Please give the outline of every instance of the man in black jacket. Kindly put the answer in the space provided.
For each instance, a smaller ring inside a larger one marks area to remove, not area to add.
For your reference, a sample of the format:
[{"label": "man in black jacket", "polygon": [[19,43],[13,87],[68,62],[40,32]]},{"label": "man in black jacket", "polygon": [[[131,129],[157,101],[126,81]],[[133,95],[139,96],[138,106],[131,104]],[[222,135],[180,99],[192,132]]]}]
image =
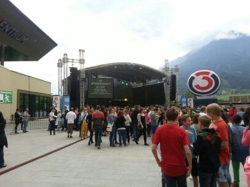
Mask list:
[{"label": "man in black jacket", "polygon": [[14,115],[15,121],[15,134],[18,134],[17,130],[19,123],[22,123],[22,119],[21,114],[19,109],[16,109],[16,111]]},{"label": "man in black jacket", "polygon": [[199,175],[200,187],[216,187],[216,178],[220,165],[220,160],[219,160],[221,144],[221,140],[218,134],[215,130],[214,128],[209,129],[209,127],[211,123],[211,119],[209,116],[205,115],[198,118],[199,122],[199,126],[201,130],[202,130],[200,134],[198,134],[196,142],[194,143],[194,147],[193,151],[196,156],[199,156]]},{"label": "man in black jacket", "polygon": [[140,112],[139,111],[139,106],[135,105],[134,107],[134,111],[133,109],[131,117],[132,122],[133,132],[133,138],[134,140],[132,141],[135,141],[137,137],[138,133],[138,128],[137,130],[138,122],[137,116]]}]

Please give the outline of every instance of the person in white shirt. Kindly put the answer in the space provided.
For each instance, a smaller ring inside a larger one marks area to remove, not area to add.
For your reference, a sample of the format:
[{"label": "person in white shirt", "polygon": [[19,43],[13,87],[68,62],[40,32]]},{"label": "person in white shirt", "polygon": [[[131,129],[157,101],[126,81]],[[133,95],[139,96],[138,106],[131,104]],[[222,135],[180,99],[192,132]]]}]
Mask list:
[{"label": "person in white shirt", "polygon": [[52,131],[53,131],[53,135],[55,135],[55,122],[57,118],[58,117],[54,114],[55,110],[56,109],[52,109],[49,115],[50,127],[50,135],[52,135]]},{"label": "person in white shirt", "polygon": [[74,111],[74,108],[71,108],[70,112],[68,112],[65,118],[66,118],[67,122],[68,136],[66,137],[71,138],[72,138],[73,130],[74,122],[76,118],[76,115]]}]

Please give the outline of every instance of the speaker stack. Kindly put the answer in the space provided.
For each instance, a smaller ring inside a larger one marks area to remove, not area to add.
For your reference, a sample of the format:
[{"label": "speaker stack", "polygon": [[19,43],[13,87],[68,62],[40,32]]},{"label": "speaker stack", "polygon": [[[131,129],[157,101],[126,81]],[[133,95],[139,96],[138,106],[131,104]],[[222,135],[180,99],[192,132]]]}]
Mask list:
[{"label": "speaker stack", "polygon": [[77,91],[76,93],[77,83],[77,68],[73,67],[71,68],[70,69],[70,86],[69,84],[70,90],[70,101],[75,101],[76,99]]},{"label": "speaker stack", "polygon": [[176,97],[176,75],[174,74],[171,75],[170,88],[170,101],[175,101]]}]

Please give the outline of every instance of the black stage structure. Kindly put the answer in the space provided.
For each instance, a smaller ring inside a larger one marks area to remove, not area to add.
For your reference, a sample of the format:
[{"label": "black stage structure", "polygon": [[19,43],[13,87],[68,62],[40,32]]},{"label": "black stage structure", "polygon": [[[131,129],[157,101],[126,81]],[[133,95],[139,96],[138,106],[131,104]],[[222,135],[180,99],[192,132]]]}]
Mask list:
[{"label": "black stage structure", "polygon": [[[85,99],[84,104],[94,106],[98,104],[108,106],[128,106],[126,105],[132,106],[136,104],[143,106],[148,106],[154,104],[164,105],[165,101],[164,82],[162,81],[165,76],[163,72],[144,65],[133,63],[118,62],[116,63],[111,63],[90,67],[85,69],[84,88],[85,86]],[[80,99],[79,79],[80,71],[73,67],[70,70],[70,75],[68,79],[69,84],[68,89],[71,100],[71,106],[75,107],[79,107]]]}]

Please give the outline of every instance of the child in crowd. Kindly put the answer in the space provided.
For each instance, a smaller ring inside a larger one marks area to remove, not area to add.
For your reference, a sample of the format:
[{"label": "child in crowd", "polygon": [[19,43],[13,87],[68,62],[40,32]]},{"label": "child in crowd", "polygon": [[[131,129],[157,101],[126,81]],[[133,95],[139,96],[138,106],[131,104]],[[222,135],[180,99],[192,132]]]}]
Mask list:
[{"label": "child in crowd", "polygon": [[195,141],[193,151],[195,155],[199,156],[199,177],[200,187],[216,187],[216,176],[220,166],[220,162],[219,157],[220,154],[221,140],[218,134],[215,130],[214,128],[209,129],[209,127],[211,123],[211,119],[209,116],[205,115],[203,116],[199,116],[198,120],[198,124],[201,130],[197,137],[197,140]]}]

